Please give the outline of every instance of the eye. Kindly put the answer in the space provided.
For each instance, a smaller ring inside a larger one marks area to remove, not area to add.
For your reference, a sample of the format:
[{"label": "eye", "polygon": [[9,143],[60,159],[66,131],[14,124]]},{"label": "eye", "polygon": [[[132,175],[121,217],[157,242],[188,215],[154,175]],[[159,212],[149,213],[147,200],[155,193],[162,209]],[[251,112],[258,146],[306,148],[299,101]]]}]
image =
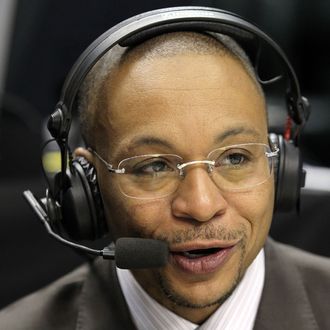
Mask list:
[{"label": "eye", "polygon": [[153,158],[151,159],[147,159],[139,162],[132,167],[132,173],[136,175],[152,175],[170,172],[174,171],[175,165],[171,164],[170,160],[159,158]]},{"label": "eye", "polygon": [[232,165],[238,165],[243,164],[246,159],[246,158],[243,154],[235,153],[227,156],[226,160],[228,160],[229,164]]},{"label": "eye", "polygon": [[236,167],[245,165],[246,164],[250,161],[250,158],[246,151],[242,150],[228,150],[221,155],[220,155],[216,161],[215,167],[216,166],[224,166],[229,167],[227,166],[232,166]]}]

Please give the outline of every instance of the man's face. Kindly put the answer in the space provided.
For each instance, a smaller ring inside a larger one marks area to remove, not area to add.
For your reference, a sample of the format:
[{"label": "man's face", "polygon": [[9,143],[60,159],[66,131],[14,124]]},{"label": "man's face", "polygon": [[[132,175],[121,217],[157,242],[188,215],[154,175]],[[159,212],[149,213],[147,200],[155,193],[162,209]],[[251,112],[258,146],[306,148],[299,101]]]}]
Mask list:
[{"label": "man's face", "polygon": [[[177,190],[169,196],[157,199],[137,199],[124,196],[116,185],[112,185],[112,176],[98,160],[94,159],[98,174],[98,179],[104,202],[108,224],[113,236],[139,236],[167,240],[171,253],[169,262],[164,268],[133,271],[135,277],[147,292],[159,302],[183,317],[198,322],[206,318],[232,291],[265,242],[272,216],[274,193],[274,184],[272,178],[248,191],[234,192],[224,192],[215,185],[204,165],[189,166]],[[267,144],[267,127],[264,101],[252,81],[239,62],[227,56],[186,54],[150,59],[137,59],[124,64],[113,75],[106,91],[108,112],[105,122],[108,128],[109,151],[101,156],[115,166],[124,158],[147,154],[178,154],[186,162],[205,159],[211,150],[230,145],[254,142]],[[192,250],[210,249],[215,247],[208,256],[194,259],[181,252]]]}]

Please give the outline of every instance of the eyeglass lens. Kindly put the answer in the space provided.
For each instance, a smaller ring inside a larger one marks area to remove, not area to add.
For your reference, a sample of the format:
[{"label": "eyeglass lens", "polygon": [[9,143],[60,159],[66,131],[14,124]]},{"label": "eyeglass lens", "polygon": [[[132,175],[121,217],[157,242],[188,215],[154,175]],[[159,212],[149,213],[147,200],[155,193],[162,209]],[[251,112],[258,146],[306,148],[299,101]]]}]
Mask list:
[{"label": "eyeglass lens", "polygon": [[[237,191],[251,188],[264,182],[271,176],[273,164],[272,157],[266,156],[270,149],[267,145],[250,143],[220,148],[209,153],[207,159],[214,161],[214,165],[210,165],[202,164],[209,172],[211,178],[218,188],[223,191]],[[110,176],[117,182],[122,193],[130,197],[146,199],[164,197],[176,191],[179,185],[189,170],[189,166],[184,168],[184,176],[181,175],[177,165],[183,163],[182,158],[176,155],[168,154],[170,155],[149,155],[137,156],[123,160],[118,166],[125,169],[125,174]],[[194,166],[201,166],[201,164],[193,165]]]}]

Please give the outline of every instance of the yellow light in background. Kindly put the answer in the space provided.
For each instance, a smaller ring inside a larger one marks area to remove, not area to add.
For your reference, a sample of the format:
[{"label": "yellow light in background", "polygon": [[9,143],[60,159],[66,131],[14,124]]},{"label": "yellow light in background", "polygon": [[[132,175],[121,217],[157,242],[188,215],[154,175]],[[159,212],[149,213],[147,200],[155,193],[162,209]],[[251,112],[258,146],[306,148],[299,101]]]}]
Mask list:
[{"label": "yellow light in background", "polygon": [[56,173],[60,171],[61,169],[61,153],[58,151],[48,151],[50,152],[45,152],[42,157],[42,163],[44,168],[47,173]]}]

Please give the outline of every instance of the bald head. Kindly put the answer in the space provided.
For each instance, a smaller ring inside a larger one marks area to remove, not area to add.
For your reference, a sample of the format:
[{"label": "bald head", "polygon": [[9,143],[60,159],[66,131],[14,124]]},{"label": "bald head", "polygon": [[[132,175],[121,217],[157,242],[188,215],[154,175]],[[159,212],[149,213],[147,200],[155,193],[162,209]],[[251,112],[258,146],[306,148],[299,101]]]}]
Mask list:
[{"label": "bald head", "polygon": [[106,147],[102,139],[106,131],[105,119],[109,106],[107,99],[107,86],[111,85],[111,77],[126,64],[138,61],[146,61],[156,59],[162,57],[168,57],[187,54],[206,55],[218,55],[223,57],[228,56],[236,60],[242,66],[253,82],[255,87],[258,92],[263,98],[263,93],[252,66],[246,54],[233,39],[224,35],[214,34],[205,34],[194,32],[174,32],[154,37],[134,47],[128,48],[124,48],[117,45],[99,60],[87,76],[80,91],[80,100],[79,104],[82,133],[87,145],[100,148]]}]

